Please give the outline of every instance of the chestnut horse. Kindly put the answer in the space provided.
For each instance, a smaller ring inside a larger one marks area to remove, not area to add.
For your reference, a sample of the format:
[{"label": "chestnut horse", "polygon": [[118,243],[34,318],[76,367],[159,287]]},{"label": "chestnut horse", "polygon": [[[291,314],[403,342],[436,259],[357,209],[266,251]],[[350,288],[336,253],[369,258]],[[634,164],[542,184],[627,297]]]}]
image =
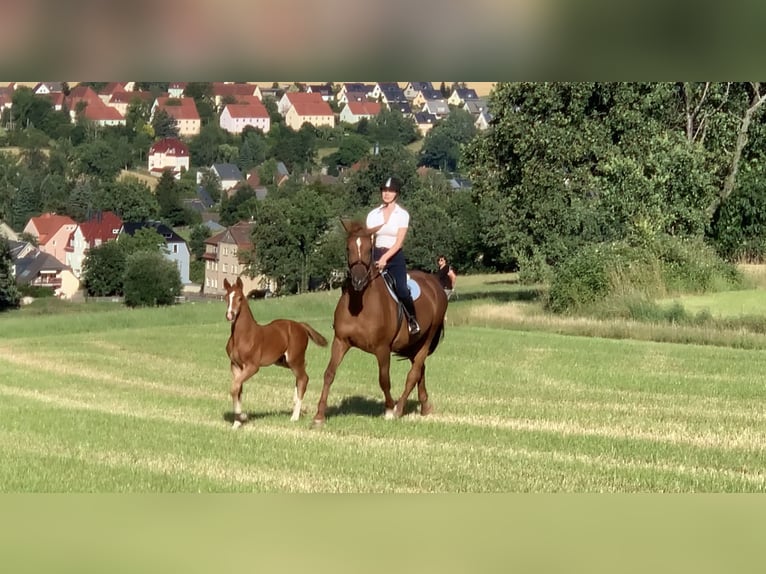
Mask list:
[{"label": "chestnut horse", "polygon": [[[414,301],[417,319],[421,329],[418,334],[410,335],[407,322],[398,302],[394,299],[373,260],[373,236],[377,228],[369,229],[362,223],[343,220],[342,224],[347,234],[347,253],[348,275],[334,313],[334,337],[331,348],[331,357],[324,374],[324,383],[313,424],[320,427],[324,422],[329,389],[335,377],[337,368],[350,348],[355,347],[376,356],[378,364],[379,384],[385,398],[385,417],[388,419],[403,416],[406,402],[413,388],[417,385],[421,416],[429,414],[433,408],[428,400],[425,379],[425,359],[435,350],[444,334],[444,321],[447,305],[447,298],[435,275],[413,270],[410,274],[420,288],[420,296]],[[395,405],[390,392],[390,367],[391,353],[410,360],[411,364],[402,395]]]},{"label": "chestnut horse", "polygon": [[290,369],[294,374],[296,379],[291,420],[296,422],[300,417],[302,402],[308,382],[308,377],[305,367],[305,355],[309,338],[318,345],[324,347],[328,341],[308,324],[285,319],[278,319],[262,326],[254,319],[245,295],[241,278],[237,278],[234,285],[224,278],[227,306],[226,317],[231,323],[231,334],[226,346],[226,350],[231,362],[232,381],[231,390],[234,412],[233,428],[237,428],[248,419],[241,407],[242,388],[245,381],[258,372],[261,366],[276,365]]}]

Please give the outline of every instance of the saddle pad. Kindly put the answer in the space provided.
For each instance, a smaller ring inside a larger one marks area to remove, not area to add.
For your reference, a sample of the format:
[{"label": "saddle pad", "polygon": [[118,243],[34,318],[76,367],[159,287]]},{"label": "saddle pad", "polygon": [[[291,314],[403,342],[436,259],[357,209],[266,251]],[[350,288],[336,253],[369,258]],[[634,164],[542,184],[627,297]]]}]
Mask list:
[{"label": "saddle pad", "polygon": [[[417,282],[413,279],[407,273],[407,285],[410,291],[413,301],[417,300],[421,294],[421,290]],[[396,295],[389,285],[387,281],[384,282],[392,298],[396,301],[398,301]]]}]

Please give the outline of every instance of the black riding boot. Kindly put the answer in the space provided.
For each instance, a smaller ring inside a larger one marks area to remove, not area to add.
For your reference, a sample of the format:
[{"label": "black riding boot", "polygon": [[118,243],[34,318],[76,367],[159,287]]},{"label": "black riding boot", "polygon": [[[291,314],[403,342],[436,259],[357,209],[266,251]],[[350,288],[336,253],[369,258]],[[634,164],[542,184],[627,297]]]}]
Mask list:
[{"label": "black riding boot", "polygon": [[416,319],[415,309],[413,300],[411,296],[407,296],[406,298],[402,298],[402,303],[407,313],[409,331],[410,335],[414,335],[420,332],[420,327]]}]

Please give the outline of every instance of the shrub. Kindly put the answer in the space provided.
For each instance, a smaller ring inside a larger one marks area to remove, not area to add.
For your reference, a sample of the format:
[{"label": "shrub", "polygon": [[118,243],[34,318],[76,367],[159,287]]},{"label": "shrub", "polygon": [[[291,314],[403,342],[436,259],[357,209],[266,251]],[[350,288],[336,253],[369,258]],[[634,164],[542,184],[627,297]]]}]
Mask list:
[{"label": "shrub", "polygon": [[[711,292],[741,287],[744,279],[734,266],[721,260],[712,249],[699,240],[690,240],[667,236],[661,236],[637,246],[624,241],[586,246],[554,270],[546,306],[555,313],[587,312],[601,314],[632,316],[636,313],[646,314],[648,309],[641,310],[640,303],[674,294]],[[672,310],[663,312],[664,320],[684,320],[681,310],[676,309],[674,318]]]},{"label": "shrub", "polygon": [[181,285],[180,274],[176,265],[159,253],[154,253],[141,251],[133,254],[127,258],[125,274],[123,282],[125,304],[131,307],[169,305],[173,304],[181,292]]}]

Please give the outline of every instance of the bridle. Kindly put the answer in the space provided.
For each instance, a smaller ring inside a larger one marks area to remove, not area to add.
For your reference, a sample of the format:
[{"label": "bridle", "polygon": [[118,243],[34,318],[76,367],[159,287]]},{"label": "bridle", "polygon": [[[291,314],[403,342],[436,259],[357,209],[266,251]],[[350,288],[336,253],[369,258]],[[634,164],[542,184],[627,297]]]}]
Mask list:
[{"label": "bridle", "polygon": [[362,283],[359,291],[363,290],[368,284],[382,274],[373,263],[374,241],[371,241],[369,256],[369,264],[362,259],[361,246],[361,238],[357,236],[356,241],[358,257],[355,261],[349,261],[348,266],[349,275],[353,283],[353,276],[350,271],[355,267],[359,265],[363,266],[365,270]]}]

